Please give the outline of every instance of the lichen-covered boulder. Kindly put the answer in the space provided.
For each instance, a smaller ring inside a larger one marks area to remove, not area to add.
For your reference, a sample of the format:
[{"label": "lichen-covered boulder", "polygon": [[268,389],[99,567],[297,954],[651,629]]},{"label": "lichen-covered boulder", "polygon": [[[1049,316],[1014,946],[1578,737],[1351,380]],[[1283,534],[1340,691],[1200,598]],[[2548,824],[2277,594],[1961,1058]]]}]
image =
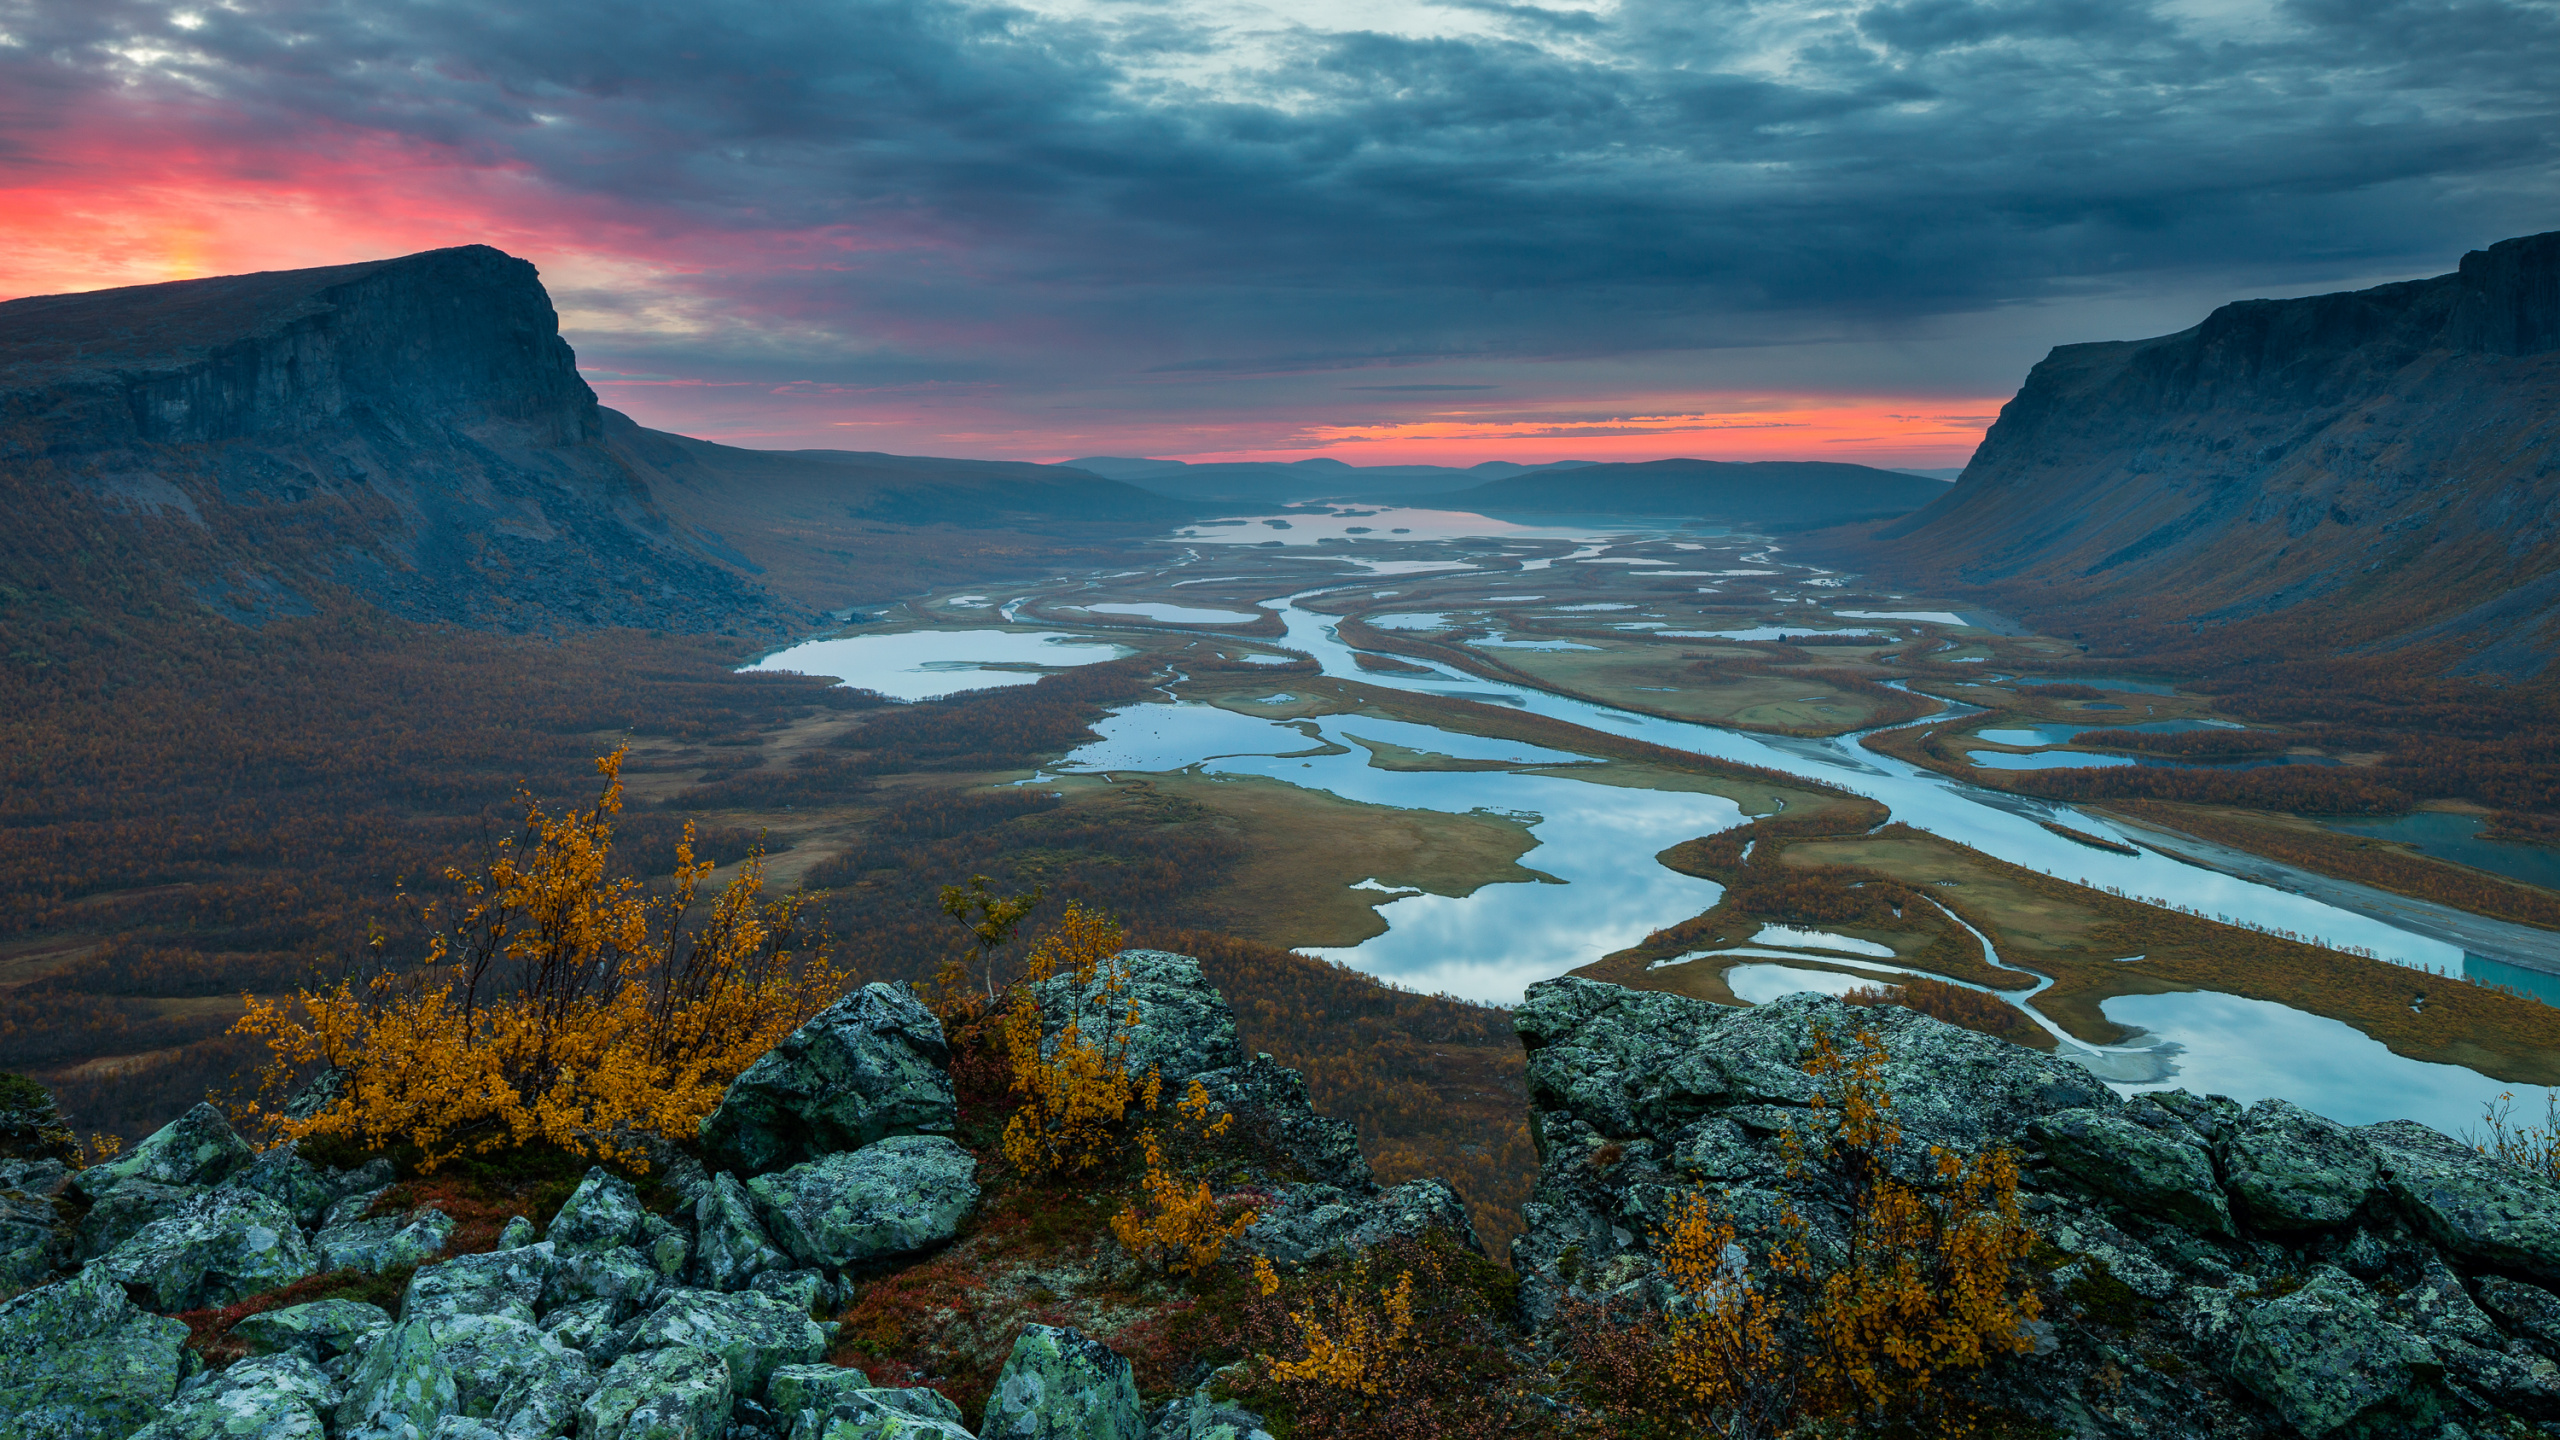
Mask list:
[{"label": "lichen-covered boulder", "polygon": [[519,1215],[510,1218],[502,1228],[495,1248],[502,1250],[518,1249],[535,1243],[539,1238],[538,1230],[529,1218]]},{"label": "lichen-covered boulder", "polygon": [[210,1192],[203,1187],[170,1186],[136,1178],[114,1188],[97,1198],[78,1222],[75,1232],[74,1256],[83,1261],[94,1259],[115,1249],[155,1221],[183,1212],[194,1200]]},{"label": "lichen-covered boulder", "polygon": [[981,1427],[981,1440],[1144,1440],[1147,1427],[1130,1363],[1106,1346],[1072,1329],[1035,1324],[1025,1327],[1000,1375]]},{"label": "lichen-covered boulder", "polygon": [[377,1274],[407,1266],[421,1266],[442,1256],[457,1222],[434,1205],[424,1205],[406,1213],[345,1220],[322,1227],[312,1238],[323,1270],[354,1269]]},{"label": "lichen-covered boulder", "polygon": [[623,1348],[626,1355],[671,1346],[693,1346],[720,1356],[730,1369],[733,1393],[742,1400],[762,1399],[769,1376],[781,1366],[812,1364],[823,1357],[826,1333],[803,1311],[765,1294],[680,1290],[663,1297],[653,1309],[631,1326]]},{"label": "lichen-covered boulder", "polygon": [[2353,1218],[2377,1189],[2379,1174],[2373,1150],[2351,1130],[2288,1101],[2267,1098],[2251,1106],[2221,1139],[2220,1156],[2226,1189],[2249,1224],[2263,1231],[2291,1231],[2334,1228]]},{"label": "lichen-covered boulder", "polygon": [[321,1262],[288,1210],[266,1197],[249,1192],[221,1190],[198,1197],[177,1213],[154,1221],[93,1264],[120,1282],[148,1290],[157,1309],[168,1312],[228,1304],[284,1286],[319,1271]]},{"label": "lichen-covered boulder", "polygon": [[2141,1123],[2147,1105],[2106,1109],[2076,1108],[2039,1117],[2028,1128],[2050,1163],[2091,1190],[2135,1210],[2204,1233],[2227,1236],[2235,1233],[2227,1202],[2216,1181],[2210,1154],[2202,1139],[2163,1112],[2157,1112],[2158,1125]]},{"label": "lichen-covered boulder", "polygon": [[702,1142],[715,1162],[744,1174],[758,1174],[834,1152],[853,1150],[894,1134],[948,1134],[956,1125],[956,1104],[948,1070],[950,1052],[939,1021],[906,987],[874,983],[828,1007],[747,1068],[730,1086],[701,1129]]},{"label": "lichen-covered boulder", "polygon": [[2492,1266],[2560,1279],[2560,1187],[2544,1176],[2498,1161],[2415,1121],[2392,1121],[2358,1128],[2352,1133],[2370,1146],[2378,1162],[2384,1188],[2404,1213],[2440,1247]]},{"label": "lichen-covered boulder", "polygon": [[241,1319],[226,1332],[231,1339],[245,1344],[252,1355],[291,1355],[316,1364],[365,1349],[390,1328],[393,1318],[378,1306],[347,1299],[330,1299],[263,1312]]},{"label": "lichen-covered boulder", "polygon": [[1177,1397],[1159,1408],[1151,1419],[1146,1440],[1275,1440],[1261,1415],[1215,1400],[1205,1389],[1192,1395]]},{"label": "lichen-covered boulder", "polygon": [[1876,1032],[1888,1055],[1880,1079],[1896,1100],[1894,1115],[1907,1151],[1920,1156],[1933,1144],[1969,1152],[2016,1139],[2034,1117],[2077,1108],[2110,1109],[2122,1103],[2092,1072],[2066,1061],[1894,1006],[1852,1008],[1828,997],[1801,993],[1743,1010],[1661,992],[1644,992],[1572,976],[1533,984],[1512,1018],[1526,1048],[1533,1137],[1545,1155],[1549,1141],[1547,1116],[1562,1115],[1607,1139],[1649,1138],[1666,1144],[1711,1109],[1752,1106],[1792,1109],[1809,1106],[1820,1088],[1801,1067],[1818,1029],[1844,1044],[1861,1029]]},{"label": "lichen-covered boulder", "polygon": [[613,1305],[616,1323],[646,1308],[664,1286],[664,1279],[639,1251],[622,1247],[597,1250],[574,1250],[557,1253],[545,1279],[539,1307],[545,1314],[557,1307],[601,1299]]},{"label": "lichen-covered boulder", "polygon": [[172,1186],[203,1187],[215,1186],[253,1165],[257,1154],[210,1103],[201,1102],[121,1156],[78,1172],[73,1183],[84,1195],[94,1198],[132,1179]]},{"label": "lichen-covered boulder", "polygon": [[18,1189],[0,1183],[0,1294],[38,1284],[59,1269],[70,1254],[62,1215],[49,1195]]},{"label": "lichen-covered boulder", "polygon": [[0,1071],[0,1160],[53,1161],[67,1163],[77,1159],[77,1139],[63,1122],[54,1097],[44,1086],[21,1075]]},{"label": "lichen-covered boulder", "polygon": [[1072,974],[1055,976],[1032,989],[1041,1006],[1045,1047],[1051,1050],[1071,1018],[1085,1043],[1100,1044],[1119,1036],[1127,1016],[1136,1015],[1125,1036],[1127,1070],[1136,1079],[1157,1073],[1171,1095],[1177,1095],[1194,1075],[1241,1066],[1245,1061],[1231,1007],[1204,976],[1196,959],[1166,951],[1135,949],[1121,951],[1108,965],[1118,978],[1098,973],[1093,984],[1080,986]]},{"label": "lichen-covered boulder", "polygon": [[1468,1248],[1482,1253],[1462,1198],[1443,1181],[1422,1178],[1369,1196],[1321,1185],[1293,1186],[1240,1237],[1245,1249],[1284,1264],[1304,1264],[1340,1248],[1357,1253],[1394,1238],[1416,1238],[1437,1227]]},{"label": "lichen-covered boulder", "polygon": [[631,1182],[600,1167],[591,1167],[577,1188],[554,1216],[544,1235],[563,1254],[575,1250],[597,1250],[629,1246],[640,1240],[651,1218]]},{"label": "lichen-covered boulder", "polygon": [[592,1363],[599,1364],[619,1352],[616,1337],[618,1328],[629,1316],[619,1302],[607,1299],[591,1299],[562,1306],[544,1313],[539,1322],[541,1328],[567,1347],[587,1355]]},{"label": "lichen-covered boulder", "polygon": [[834,1394],[827,1409],[795,1412],[790,1417],[789,1440],[977,1440],[962,1422],[960,1408],[936,1391],[930,1389],[859,1388]]},{"label": "lichen-covered boulder", "polygon": [[857,1368],[822,1363],[778,1366],[768,1378],[764,1403],[777,1426],[788,1432],[805,1420],[813,1424],[842,1398],[874,1387],[865,1373]]},{"label": "lichen-covered boulder", "polygon": [[501,1315],[531,1323],[556,1258],[548,1241],[514,1250],[463,1256],[421,1268],[413,1275],[404,1294],[400,1316],[402,1321],[464,1315]]},{"label": "lichen-covered boulder", "polygon": [[2252,1305],[2236,1318],[2236,1342],[2228,1372],[2309,1440],[2318,1440],[2361,1420],[2372,1433],[2427,1434],[2442,1402],[2435,1382],[2441,1367],[2433,1350],[2417,1335],[2384,1317],[2370,1291],[2345,1273],[2324,1267],[2298,1290]]},{"label": "lichen-covered boulder", "polygon": [[203,1374],[190,1381],[151,1424],[136,1432],[131,1440],[323,1440],[324,1418],[339,1402],[339,1387],[308,1360],[291,1355],[269,1355],[242,1360],[222,1370]]},{"label": "lichen-covered boulder", "polygon": [[749,1290],[769,1295],[805,1313],[814,1313],[829,1289],[823,1272],[813,1269],[763,1271],[750,1282]]},{"label": "lichen-covered boulder", "polygon": [[752,1197],[734,1174],[722,1172],[712,1177],[697,1196],[694,1212],[695,1236],[689,1278],[700,1287],[726,1291],[743,1290],[758,1273],[790,1268],[793,1261],[772,1243],[756,1214]]},{"label": "lichen-covered boulder", "polygon": [[835,1268],[917,1251],[949,1241],[979,1200],[975,1158],[942,1136],[893,1136],[853,1152],[833,1154],[780,1173],[756,1176],[745,1185],[774,1243],[802,1265]]},{"label": "lichen-covered boulder", "polygon": [[2485,1275],[2476,1282],[2478,1303],[2510,1331],[2523,1337],[2547,1353],[2560,1358],[2560,1297],[2542,1288],[2501,1276]]},{"label": "lichen-covered boulder", "polygon": [[65,1280],[0,1301],[0,1440],[120,1440],[154,1419],[173,1397],[185,1368],[186,1324],[137,1308],[114,1277],[92,1265]]},{"label": "lichen-covered boulder", "polygon": [[298,1142],[289,1141],[258,1154],[251,1164],[222,1183],[222,1188],[257,1193],[283,1206],[306,1228],[319,1224],[330,1208],[351,1195],[376,1191],[392,1183],[394,1176],[390,1162],[379,1158],[356,1170],[342,1171],[313,1165],[299,1154]]},{"label": "lichen-covered boulder", "polygon": [[405,1316],[373,1345],[349,1377],[330,1429],[338,1440],[411,1440],[431,1433],[446,1415],[484,1421],[513,1436],[553,1436],[568,1428],[596,1382],[583,1356],[521,1319],[501,1314],[442,1314],[419,1318]]},{"label": "lichen-covered boulder", "polygon": [[727,1424],[733,1400],[731,1371],[721,1357],[696,1347],[675,1345],[622,1357],[603,1376],[582,1405],[577,1422],[577,1440],[718,1440]]},{"label": "lichen-covered boulder", "polygon": [[1315,1113],[1304,1077],[1265,1053],[1240,1066],[1194,1074],[1215,1109],[1236,1115],[1254,1140],[1267,1144],[1293,1160],[1309,1182],[1360,1192],[1374,1188],[1374,1173],[1360,1150],[1357,1128],[1351,1122]]}]

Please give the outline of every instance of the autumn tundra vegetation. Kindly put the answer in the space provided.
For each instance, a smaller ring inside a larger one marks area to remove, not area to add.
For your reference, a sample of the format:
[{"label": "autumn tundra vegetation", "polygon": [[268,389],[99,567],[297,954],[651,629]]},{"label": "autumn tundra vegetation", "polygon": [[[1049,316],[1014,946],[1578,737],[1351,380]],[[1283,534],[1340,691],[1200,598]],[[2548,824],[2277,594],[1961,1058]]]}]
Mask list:
[{"label": "autumn tundra vegetation", "polygon": [[[1933,1181],[1897,1179],[1883,1158],[1900,1142],[1876,1032],[1820,1033],[1802,1068],[1820,1092],[1784,1143],[1793,1172],[1845,1175],[1848,1250],[1836,1255],[1791,1211],[1746,1221],[1704,1183],[1677,1190],[1651,1237],[1676,1298],[1666,1309],[1573,1300],[1568,1325],[1541,1333],[1518,1327],[1519,1284],[1461,1221],[1282,1266],[1245,1238],[1291,1163],[1260,1120],[1132,1060],[1142,1024],[1122,925],[1097,906],[999,892],[982,875],[942,891],[947,957],[921,991],[949,1043],[961,1128],[986,1190],[976,1230],[946,1254],[854,1278],[833,1303],[839,1363],[939,1386],[966,1407],[987,1403],[993,1363],[961,1356],[930,1320],[1038,1275],[1077,1274],[1091,1293],[1032,1301],[1031,1313],[1117,1314],[1114,1338],[1150,1391],[1214,1370],[1218,1390],[1287,1435],[1433,1437],[1507,1433],[1780,1435],[1808,1423],[1901,1427],[1970,1424],[1966,1379],[2018,1350],[2039,1302],[2011,1149],[1932,1150]],[[724,884],[681,834],[670,879],[650,884],[614,864],[626,754],[598,759],[601,788],[582,806],[523,800],[523,826],[453,875],[450,908],[422,906],[421,941],[380,940],[336,981],[251,1005],[236,1027],[268,1051],[260,1089],[233,1112],[248,1135],[339,1164],[386,1158],[398,1182],[381,1205],[433,1203],[462,1218],[451,1254],[499,1245],[498,1215],[555,1207],[582,1166],[601,1162],[671,1204],[652,1178],[685,1165],[730,1081],[853,985],[794,897],[771,898],[752,854]],[[250,1353],[231,1333],[256,1314],[333,1297],[390,1299],[402,1278],[346,1270],[188,1315],[192,1346],[217,1363]]]}]

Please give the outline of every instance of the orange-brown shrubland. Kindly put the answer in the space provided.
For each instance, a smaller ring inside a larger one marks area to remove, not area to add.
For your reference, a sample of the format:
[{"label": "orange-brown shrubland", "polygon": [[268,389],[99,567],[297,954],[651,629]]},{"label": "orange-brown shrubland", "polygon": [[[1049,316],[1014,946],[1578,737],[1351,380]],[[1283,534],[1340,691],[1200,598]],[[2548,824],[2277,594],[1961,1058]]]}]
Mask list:
[{"label": "orange-brown shrubland", "polygon": [[637,1166],[640,1152],[627,1132],[689,1138],[733,1077],[836,995],[846,979],[823,959],[793,950],[800,901],[764,899],[760,863],[751,857],[698,920],[691,910],[712,865],[680,841],[673,887],[655,896],[607,864],[622,793],[620,749],[596,762],[605,786],[592,808],[551,814],[527,796],[523,838],[503,837],[478,871],[447,873],[461,891],[459,919],[435,933],[414,965],[386,962],[368,978],[300,992],[291,1003],[251,1000],[236,1029],[268,1042],[267,1100],[318,1065],[344,1072],[340,1094],[315,1114],[293,1119],[270,1107],[257,1117],[280,1136],[343,1138],[369,1148],[412,1145],[425,1172],[459,1155],[540,1142]]}]

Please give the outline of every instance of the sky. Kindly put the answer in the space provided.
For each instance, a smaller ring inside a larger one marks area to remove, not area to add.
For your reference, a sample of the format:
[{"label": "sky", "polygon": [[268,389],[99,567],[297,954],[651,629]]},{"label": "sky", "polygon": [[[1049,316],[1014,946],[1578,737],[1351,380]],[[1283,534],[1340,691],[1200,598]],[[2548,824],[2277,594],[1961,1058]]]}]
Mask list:
[{"label": "sky", "polygon": [[2032,364],[2055,344],[2171,333],[2229,299],[2313,293],[2448,271],[2466,249],[2560,226],[2560,0],[1122,0],[690,0],[685,5],[531,0],[0,0],[0,298],[357,260],[477,241],[537,263],[591,384],[642,423],[744,445],[1003,457],[1337,458],[1356,464],[1807,458],[1920,468],[1959,466]]}]

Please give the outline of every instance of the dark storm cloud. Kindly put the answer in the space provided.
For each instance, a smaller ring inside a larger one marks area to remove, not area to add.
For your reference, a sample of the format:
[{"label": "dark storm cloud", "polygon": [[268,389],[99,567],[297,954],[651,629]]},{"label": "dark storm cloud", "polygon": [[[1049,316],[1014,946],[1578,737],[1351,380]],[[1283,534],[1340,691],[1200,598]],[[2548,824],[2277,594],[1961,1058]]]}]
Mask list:
[{"label": "dark storm cloud", "polygon": [[[1423,37],[1302,27],[1219,32],[1209,9],[1131,3],[1076,19],[959,3],[259,3],[199,7],[118,0],[0,1],[1,144],[22,151],[67,113],[183,114],[195,140],[279,157],[368,136],[439,148],[458,163],[521,167],[560,195],[647,228],[734,236],[733,259],[687,282],[743,315],[794,318],[802,357],[813,333],[843,337],[838,379],[951,376],[1066,343],[1164,380],[1503,356],[1582,356],[1861,334],[1934,315],[2093,292],[2164,275],[2224,277],[2426,267],[2506,234],[2560,225],[2554,178],[2560,11],[2498,0],[2294,0],[2224,9],[2123,0],[1897,0],[1864,6],[1633,0],[1599,13],[1484,0],[1441,0],[1476,33]],[[757,346],[743,333],[713,341],[752,369]]]}]

